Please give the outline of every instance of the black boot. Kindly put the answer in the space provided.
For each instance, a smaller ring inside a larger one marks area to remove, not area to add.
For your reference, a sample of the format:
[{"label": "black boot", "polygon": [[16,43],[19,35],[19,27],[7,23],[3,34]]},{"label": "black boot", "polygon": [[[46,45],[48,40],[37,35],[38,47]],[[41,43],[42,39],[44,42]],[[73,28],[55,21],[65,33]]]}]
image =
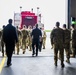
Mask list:
[{"label": "black boot", "polygon": [[65,66],[66,65],[62,64],[61,67],[64,68]]}]

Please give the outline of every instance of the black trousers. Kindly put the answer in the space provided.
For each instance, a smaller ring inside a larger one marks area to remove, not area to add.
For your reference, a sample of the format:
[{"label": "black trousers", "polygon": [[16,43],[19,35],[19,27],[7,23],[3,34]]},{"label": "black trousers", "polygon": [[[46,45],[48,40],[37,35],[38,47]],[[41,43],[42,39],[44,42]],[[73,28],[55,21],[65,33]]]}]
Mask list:
[{"label": "black trousers", "polygon": [[[32,47],[33,53],[34,55],[36,51],[36,55],[37,57],[38,53],[39,41],[38,39],[33,39],[32,42]],[[36,50],[35,51],[35,49],[36,49]]]},{"label": "black trousers", "polygon": [[2,50],[2,56],[4,56],[4,42],[2,40],[1,44]]},{"label": "black trousers", "polygon": [[41,53],[42,46],[42,42],[43,41],[39,42],[39,50]]},{"label": "black trousers", "polygon": [[6,51],[7,59],[7,65],[11,64],[11,60],[13,52],[14,51]]},{"label": "black trousers", "polygon": [[6,44],[6,49],[7,61],[7,65],[11,64],[11,60],[14,49],[15,49],[15,45],[14,44],[10,45],[12,44],[8,45],[10,44]]}]

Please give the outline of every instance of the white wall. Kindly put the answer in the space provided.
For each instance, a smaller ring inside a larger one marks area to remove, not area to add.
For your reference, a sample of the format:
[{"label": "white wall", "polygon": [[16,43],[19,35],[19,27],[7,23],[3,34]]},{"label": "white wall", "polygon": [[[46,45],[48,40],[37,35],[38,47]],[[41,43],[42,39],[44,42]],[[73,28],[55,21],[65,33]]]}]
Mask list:
[{"label": "white wall", "polygon": [[40,11],[42,15],[42,21],[45,25],[45,29],[52,29],[55,25],[56,21],[59,21],[61,24],[62,27],[62,24],[66,22],[66,18],[65,20],[66,16],[65,17],[66,13],[65,15],[66,11],[66,1],[68,0],[0,0],[0,29],[4,23],[6,25],[8,23],[8,19],[11,18],[13,18],[14,14],[14,12],[20,12],[20,8],[18,7],[22,6],[22,10],[31,10],[32,7],[34,9],[34,13],[35,11],[37,14],[37,9],[35,8],[40,7]]}]

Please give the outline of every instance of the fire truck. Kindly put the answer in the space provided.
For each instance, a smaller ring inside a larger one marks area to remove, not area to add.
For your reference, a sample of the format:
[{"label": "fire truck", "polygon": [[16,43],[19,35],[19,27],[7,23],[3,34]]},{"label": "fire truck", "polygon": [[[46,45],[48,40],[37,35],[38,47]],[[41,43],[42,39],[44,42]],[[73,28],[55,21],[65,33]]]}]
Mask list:
[{"label": "fire truck", "polygon": [[37,22],[39,24],[39,28],[44,28],[44,26],[41,22],[41,14],[37,15],[34,13],[30,11],[23,11],[20,13],[14,13],[14,24],[15,26],[19,26],[20,29],[22,29],[24,25],[28,28],[28,26],[30,26],[31,24],[32,28],[33,28]]}]

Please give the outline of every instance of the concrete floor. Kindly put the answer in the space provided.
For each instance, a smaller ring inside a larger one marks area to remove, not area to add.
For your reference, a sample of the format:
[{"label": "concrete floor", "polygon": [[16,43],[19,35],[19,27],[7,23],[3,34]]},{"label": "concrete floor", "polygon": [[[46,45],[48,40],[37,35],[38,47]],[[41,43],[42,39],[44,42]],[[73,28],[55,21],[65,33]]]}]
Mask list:
[{"label": "concrete floor", "polygon": [[[29,56],[19,57],[15,56],[17,57],[13,56],[12,62],[12,66],[8,68],[7,69],[4,65],[3,71],[2,69],[1,75],[76,75],[76,59],[75,58],[71,58],[71,64],[69,64],[65,62],[64,61],[65,65],[65,66],[62,70],[60,63],[60,61],[58,61],[58,66],[56,67],[55,68],[54,63],[53,56],[43,56],[33,57]],[[5,64],[6,66],[6,61]]]},{"label": "concrete floor", "polygon": [[[32,57],[32,52],[31,52],[27,50],[26,52],[27,53],[23,55],[21,51],[20,54],[21,55],[15,55],[17,54],[13,55],[12,62],[12,66],[8,68],[6,66],[5,68],[6,65],[6,61],[4,65],[4,66],[0,75],[76,75],[76,58],[72,58],[70,59],[71,63],[69,64],[65,62],[66,58],[65,56],[64,62],[65,66],[62,70],[60,63],[60,60],[58,60],[58,65],[56,68],[54,65],[54,57],[52,56],[54,56],[53,52],[53,48],[51,51],[50,41],[49,37],[47,37],[46,48],[44,51],[43,48],[41,53],[40,51],[38,57]],[[3,58],[0,58],[0,62],[1,60]]]}]

